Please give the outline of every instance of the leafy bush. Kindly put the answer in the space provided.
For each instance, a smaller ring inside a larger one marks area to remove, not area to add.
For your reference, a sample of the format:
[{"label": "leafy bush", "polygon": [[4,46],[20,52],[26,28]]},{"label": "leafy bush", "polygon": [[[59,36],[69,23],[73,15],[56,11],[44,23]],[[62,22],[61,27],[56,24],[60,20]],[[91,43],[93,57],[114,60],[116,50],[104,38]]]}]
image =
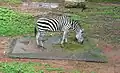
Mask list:
[{"label": "leafy bush", "polygon": [[5,36],[10,36],[21,35],[31,33],[33,30],[34,18],[30,15],[27,14],[27,15],[19,13],[7,8],[0,7],[0,35]]}]

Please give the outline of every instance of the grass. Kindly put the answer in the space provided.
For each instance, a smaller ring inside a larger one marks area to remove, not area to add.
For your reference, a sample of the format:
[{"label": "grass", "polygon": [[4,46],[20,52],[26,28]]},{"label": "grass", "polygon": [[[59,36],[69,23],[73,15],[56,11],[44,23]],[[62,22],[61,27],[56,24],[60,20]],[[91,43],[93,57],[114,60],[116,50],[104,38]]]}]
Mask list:
[{"label": "grass", "polygon": [[[68,42],[67,43],[63,43],[65,44],[63,45],[58,44],[54,45],[55,48],[60,47],[64,48],[65,50],[71,52],[75,52],[79,51],[79,54],[81,51],[81,53],[91,49],[97,49],[97,47],[96,47],[94,42],[96,42],[94,40],[88,37],[89,38],[85,37],[85,41],[83,45],[79,43],[75,40],[75,33],[71,32],[70,34],[69,32],[68,38]],[[89,39],[89,40],[88,41],[88,39]],[[91,44],[91,42],[92,42],[92,43]],[[90,47],[91,47],[91,48],[90,49]]]},{"label": "grass", "polygon": [[48,66],[50,67],[46,67],[44,64],[32,62],[1,62],[0,65],[0,72],[7,73],[40,73],[53,72],[53,71],[56,72],[60,72],[65,70],[62,68],[55,68]]},{"label": "grass", "polygon": [[[52,65],[47,64],[43,64],[36,62],[0,62],[0,72],[2,73],[83,73],[78,70],[73,70],[70,72],[67,71],[66,69],[59,67],[56,68],[51,66]],[[91,73],[93,73],[92,71]]]},{"label": "grass", "polygon": [[[70,8],[69,12],[66,12],[71,14],[71,18],[77,20],[79,20],[81,24],[80,24],[85,30],[84,34],[85,38],[85,40],[84,45],[81,45],[75,41],[74,42],[75,36],[75,34],[70,34],[69,36],[68,43],[66,43],[63,45],[62,46],[65,50],[70,51],[76,51],[80,50],[78,51],[83,52],[89,50],[90,50],[90,48],[94,49],[97,48],[95,44],[98,43],[94,41],[94,39],[101,40],[102,40],[108,43],[119,43],[119,40],[116,39],[120,39],[119,34],[118,32],[118,34],[114,34],[115,32],[120,30],[120,28],[119,27],[114,25],[115,24],[118,22],[119,24],[120,20],[119,22],[120,16],[120,6],[105,6],[105,5],[103,6],[89,3],[88,6],[90,7],[83,12],[80,12],[80,9],[72,8]],[[61,45],[57,45],[54,47],[58,47]],[[112,29],[112,33],[111,31]],[[88,39],[90,40],[87,40]]]},{"label": "grass", "polygon": [[[80,20],[81,25],[85,30],[85,36],[87,36],[87,38],[98,38],[96,39],[101,38],[106,39],[107,36],[106,35],[101,33],[101,31],[107,34],[111,33],[107,31],[102,31],[102,30],[107,29],[106,25],[101,25],[105,23],[109,24],[108,23],[108,19],[114,20],[119,19],[120,19],[120,6],[103,6],[95,4],[89,3],[88,4],[89,8],[84,11],[85,12],[79,12],[82,10],[74,8],[73,9],[72,7],[68,13],[72,13],[71,18],[76,20]],[[3,36],[17,36],[21,35],[32,34],[33,32],[34,22],[35,24],[34,19],[31,15],[25,14],[20,13],[7,8],[5,8],[1,7],[0,10],[0,35]],[[86,45],[87,43],[83,46],[80,45],[76,42],[74,42],[74,38],[75,36],[72,35],[68,38],[70,38],[70,43],[64,45],[66,46],[63,47],[68,48],[73,51],[75,49],[73,49],[74,47],[78,49],[80,48],[84,48],[84,49],[89,47],[93,44]],[[112,41],[117,42],[119,42],[115,40],[117,39],[113,39],[113,37],[109,37]],[[115,26],[113,27],[115,28],[110,27],[110,28],[117,30],[115,29],[119,30],[119,28]],[[114,38],[116,37],[119,38],[118,35],[115,35]],[[109,26],[108,24],[107,26]],[[72,40],[73,42],[71,42]],[[93,42],[92,40],[91,42]],[[97,26],[99,27],[96,27]],[[104,29],[103,28],[104,26]]]},{"label": "grass", "polygon": [[0,2],[4,2],[13,3],[14,4],[15,3],[19,4],[22,3],[22,0],[0,0]]},{"label": "grass", "polygon": [[34,20],[34,19],[31,15],[27,14],[23,14],[12,10],[7,8],[1,7],[0,8],[0,36],[14,36],[19,35],[28,34],[33,32]]},{"label": "grass", "polygon": [[[120,0],[87,0],[90,2],[120,2]],[[0,0],[0,2],[4,2],[15,3],[22,3],[22,0]],[[48,0],[32,0],[30,1],[37,2],[35,1],[39,2],[43,1],[43,2]]]},{"label": "grass", "polygon": [[46,0],[31,0],[34,2],[42,2],[43,1],[44,2]]},{"label": "grass", "polygon": [[[110,17],[110,19],[120,19],[120,13],[119,15],[120,7],[120,6],[104,6],[88,3],[89,8],[83,12],[80,12],[80,9],[71,8],[69,12],[70,13],[72,12],[71,18],[76,20],[80,20],[81,25],[85,30],[85,36],[87,36],[89,38],[100,38],[102,35],[102,38],[107,37],[104,33],[104,35],[100,33],[103,28],[101,30],[101,24],[105,23],[109,23],[105,20],[107,18],[105,17]],[[31,15],[25,14],[20,13],[7,8],[5,8],[1,7],[0,10],[0,35],[3,36],[17,36],[21,35],[32,34],[33,32],[34,22],[35,24],[34,19]],[[68,38],[70,38],[70,43],[66,44],[65,45],[64,47],[72,51],[76,49],[73,48],[79,49],[80,48],[84,48],[84,49],[89,47],[94,44],[91,44],[87,45],[88,43],[84,44],[86,45],[84,46],[79,45],[77,42],[74,42],[74,38],[75,36],[72,35]],[[111,37],[111,41],[112,40],[115,42],[119,42],[117,41],[112,39],[113,37]],[[113,26],[116,27],[112,29],[115,29],[120,30],[118,29],[120,28]],[[115,39],[115,37],[119,38],[118,36],[114,36]],[[107,34],[111,32],[108,32],[108,33],[104,32],[105,33]],[[105,29],[107,28],[105,25]],[[91,28],[94,28],[94,27],[96,28],[94,29]],[[97,22],[99,21],[100,23]],[[97,27],[94,26],[99,26]],[[73,42],[71,42],[72,40]],[[92,40],[91,42],[93,42]]]},{"label": "grass", "polygon": [[[88,4],[89,8],[83,12],[79,12],[81,11],[78,9],[71,8],[69,13],[73,12],[72,17],[73,18],[71,19],[80,20],[82,26],[85,30],[85,35],[86,37],[91,39],[92,38],[100,39],[101,38],[106,40],[106,42],[111,41],[114,43],[119,43],[119,40],[117,39],[120,39],[119,34],[117,34],[111,33],[111,30],[114,30],[119,31],[120,29],[119,27],[114,25],[117,21],[116,22],[117,18],[119,20],[120,18],[120,6],[103,6],[92,4]],[[0,8],[0,36],[17,36],[21,35],[32,34],[33,33],[34,19],[31,15],[20,13],[7,8],[1,7]],[[48,64],[35,63],[31,62],[10,62],[8,63],[4,62],[0,62],[0,71],[3,73],[38,73],[42,73],[51,72],[51,73],[55,71],[58,73],[64,73],[67,71],[63,68],[55,68]],[[69,37],[71,42],[72,41],[74,42],[67,43],[69,44],[66,43],[64,47],[68,50],[73,51],[77,49],[78,50],[85,51],[83,50],[90,48],[88,47],[92,47],[96,48],[96,44],[92,44],[93,42],[96,43],[93,40],[89,42],[86,42],[84,46],[79,45],[78,43],[74,41],[73,40],[74,40],[73,34],[72,33]],[[70,72],[73,73],[83,73],[77,70],[74,70]],[[90,72],[93,73],[95,72]],[[81,48],[83,49],[80,49]]]},{"label": "grass", "polygon": [[94,2],[120,2],[120,0],[89,0],[87,1]]},{"label": "grass", "polygon": [[[88,10],[87,8],[84,12],[80,12],[80,10],[79,9],[71,8],[68,13],[73,13],[71,14],[75,16],[72,16],[72,19],[75,19],[80,20],[82,26],[85,30],[87,37],[99,39],[102,38],[102,39],[100,40],[105,39],[106,42],[111,41],[108,43],[112,42],[115,43],[119,43],[116,39],[112,39],[115,38],[119,39],[119,34],[114,34],[114,31],[119,30],[120,30],[120,28],[118,26],[114,26],[114,24],[118,24],[120,21],[120,6],[112,6],[102,5],[102,6],[98,4],[92,3],[88,3],[88,7],[89,5]],[[110,31],[113,30],[112,32]],[[109,38],[108,36],[109,34]]]},{"label": "grass", "polygon": [[[24,0],[0,0],[0,2],[4,2],[14,4],[21,4]],[[33,2],[45,2],[50,0],[30,0]],[[25,1],[25,2],[26,2],[27,1]]]}]

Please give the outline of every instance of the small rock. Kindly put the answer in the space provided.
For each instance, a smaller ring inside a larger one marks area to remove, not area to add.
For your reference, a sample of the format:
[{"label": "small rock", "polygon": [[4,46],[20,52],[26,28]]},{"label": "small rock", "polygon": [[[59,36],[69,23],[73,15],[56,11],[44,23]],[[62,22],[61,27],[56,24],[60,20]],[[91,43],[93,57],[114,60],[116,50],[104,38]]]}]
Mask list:
[{"label": "small rock", "polygon": [[2,41],[1,44],[5,44],[6,42],[7,41]]},{"label": "small rock", "polygon": [[82,8],[82,11],[87,8],[85,2],[77,2],[65,1],[64,6],[67,8]]}]

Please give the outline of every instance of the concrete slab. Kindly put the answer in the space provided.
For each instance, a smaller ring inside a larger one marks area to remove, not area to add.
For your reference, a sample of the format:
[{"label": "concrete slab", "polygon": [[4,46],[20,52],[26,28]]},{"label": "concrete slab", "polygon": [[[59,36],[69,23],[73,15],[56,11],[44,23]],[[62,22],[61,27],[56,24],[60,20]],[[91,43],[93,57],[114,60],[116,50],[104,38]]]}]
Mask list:
[{"label": "concrete slab", "polygon": [[82,52],[80,52],[80,50],[75,51],[71,52],[73,51],[70,52],[65,50],[64,48],[60,47],[55,47],[54,45],[58,44],[59,43],[59,39],[57,39],[61,37],[59,36],[55,36],[53,37],[48,38],[44,41],[44,45],[45,49],[41,48],[42,47],[37,47],[36,44],[35,38],[31,37],[26,37],[14,39],[12,41],[10,44],[9,49],[10,50],[7,54],[8,57],[15,58],[30,58],[45,59],[59,59],[66,60],[64,59],[71,60],[80,60],[98,62],[106,62],[107,60],[104,55],[100,49],[94,49],[90,50],[92,49]]}]

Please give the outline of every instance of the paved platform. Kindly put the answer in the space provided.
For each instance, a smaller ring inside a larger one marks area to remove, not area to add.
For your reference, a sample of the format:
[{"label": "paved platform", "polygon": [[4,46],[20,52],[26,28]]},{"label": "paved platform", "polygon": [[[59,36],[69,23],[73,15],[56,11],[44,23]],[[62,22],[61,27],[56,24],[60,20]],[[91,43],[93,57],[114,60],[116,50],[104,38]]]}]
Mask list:
[{"label": "paved platform", "polygon": [[[15,58],[27,58],[36,59],[34,58],[41,59],[55,59],[70,60],[79,60],[86,61],[101,62],[106,62],[107,60],[104,55],[100,49],[91,49],[86,51],[80,52],[80,51],[78,48],[77,50],[72,52],[68,51],[61,47],[57,47],[53,46],[57,44],[55,43],[59,43],[58,37],[59,39],[60,37],[60,36],[57,36],[49,38],[48,39],[44,41],[44,45],[45,49],[41,48],[42,47],[37,47],[36,44],[35,38],[31,37],[25,37],[13,39],[11,43],[10,41],[9,49],[8,47],[9,51],[7,54],[8,57]],[[90,48],[92,48],[91,46]]]}]

